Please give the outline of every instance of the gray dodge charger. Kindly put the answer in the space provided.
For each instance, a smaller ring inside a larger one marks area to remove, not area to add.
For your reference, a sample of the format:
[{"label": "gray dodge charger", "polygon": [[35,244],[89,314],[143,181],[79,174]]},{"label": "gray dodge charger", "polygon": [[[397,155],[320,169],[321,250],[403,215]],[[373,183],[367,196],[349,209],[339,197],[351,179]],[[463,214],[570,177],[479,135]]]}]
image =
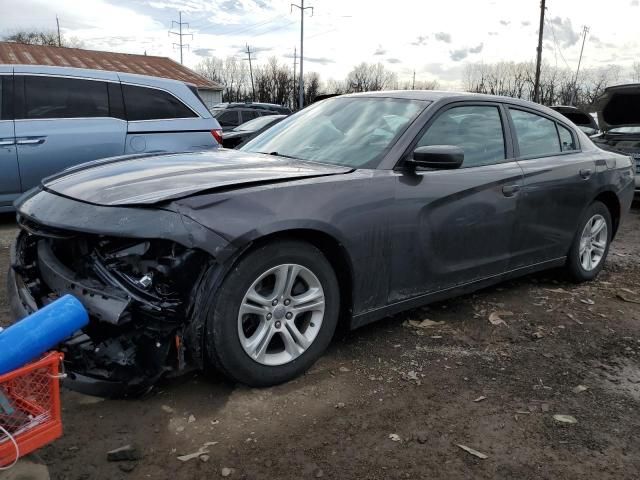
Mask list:
[{"label": "gray dodge charger", "polygon": [[575,281],[592,280],[603,267],[609,246],[632,202],[635,174],[630,157],[601,150],[564,116],[535,104],[510,98],[441,92],[402,91],[346,95],[319,102],[290,117],[235,151],[117,157],[75,167],[49,178],[16,202],[20,232],[14,245],[9,285],[16,320],[68,292],[78,298],[90,312],[90,324],[60,347],[66,352],[69,387],[90,393],[115,396],[142,392],[165,374],[213,366],[233,380],[254,386],[268,386],[292,379],[310,367],[326,349],[339,323],[353,329],[397,312],[467,292],[532,272],[563,265]]}]

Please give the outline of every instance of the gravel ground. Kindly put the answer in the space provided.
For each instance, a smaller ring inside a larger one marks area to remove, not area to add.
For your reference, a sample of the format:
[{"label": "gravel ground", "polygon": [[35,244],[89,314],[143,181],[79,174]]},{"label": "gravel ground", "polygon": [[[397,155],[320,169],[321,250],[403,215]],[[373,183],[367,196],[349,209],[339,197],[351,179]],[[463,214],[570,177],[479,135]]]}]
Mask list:
[{"label": "gravel ground", "polygon": [[[596,281],[578,286],[566,282],[560,272],[548,272],[513,281],[470,295],[402,314],[336,338],[326,355],[303,378],[275,388],[252,389],[196,374],[168,381],[145,398],[125,401],[100,400],[67,392],[63,394],[65,437],[40,451],[35,459],[48,465],[52,479],[209,479],[213,478],[280,479],[326,478],[347,479],[443,478],[508,479],[638,479],[640,456],[640,215],[636,205],[612,247],[607,266]],[[0,220],[0,271],[8,267],[8,244],[16,229],[10,216]],[[108,462],[107,451],[131,444],[140,458],[134,461]],[[0,282],[0,322],[8,317],[4,282]],[[557,414],[573,416],[577,423],[563,423],[554,418]],[[176,457],[199,451],[203,454],[183,463]],[[487,456],[482,459],[461,447],[468,447]]]}]

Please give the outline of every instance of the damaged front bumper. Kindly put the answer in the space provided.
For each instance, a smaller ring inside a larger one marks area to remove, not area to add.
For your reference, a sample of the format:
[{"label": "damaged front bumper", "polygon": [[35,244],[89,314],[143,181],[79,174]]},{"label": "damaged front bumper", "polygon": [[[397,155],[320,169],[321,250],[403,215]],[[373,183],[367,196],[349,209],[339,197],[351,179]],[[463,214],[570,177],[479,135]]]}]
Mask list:
[{"label": "damaged front bumper", "polygon": [[[193,309],[196,292],[206,271],[215,265],[213,257],[201,249],[188,247],[169,239],[152,239],[121,237],[107,234],[85,233],[44,224],[22,214],[19,209],[20,233],[12,247],[8,284],[11,309],[15,319],[19,319],[66,294],[72,294],[84,305],[90,316],[89,325],[59,347],[65,352],[65,365],[68,375],[65,386],[89,394],[114,397],[139,394],[145,391],[164,375],[183,372],[193,366],[202,367],[202,333],[205,319]],[[149,216],[154,210],[142,210]]]}]

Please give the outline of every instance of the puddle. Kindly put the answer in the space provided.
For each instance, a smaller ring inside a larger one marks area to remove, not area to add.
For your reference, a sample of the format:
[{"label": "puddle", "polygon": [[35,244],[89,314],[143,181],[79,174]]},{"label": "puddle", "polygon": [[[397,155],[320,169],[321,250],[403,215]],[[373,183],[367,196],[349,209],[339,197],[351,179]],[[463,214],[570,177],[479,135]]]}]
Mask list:
[{"label": "puddle", "polygon": [[640,402],[640,366],[636,364],[628,359],[620,359],[612,365],[602,365],[601,378],[602,383],[605,388],[615,393],[628,396]]}]

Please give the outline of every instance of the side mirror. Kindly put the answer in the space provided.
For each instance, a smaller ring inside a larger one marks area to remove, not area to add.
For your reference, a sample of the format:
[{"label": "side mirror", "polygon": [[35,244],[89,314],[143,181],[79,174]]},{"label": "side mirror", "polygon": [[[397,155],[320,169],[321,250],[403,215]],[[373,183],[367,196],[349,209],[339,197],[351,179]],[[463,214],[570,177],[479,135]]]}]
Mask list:
[{"label": "side mirror", "polygon": [[407,164],[414,168],[419,167],[423,168],[444,169],[456,169],[460,167],[464,160],[464,150],[460,147],[449,145],[432,145],[430,146],[423,146],[419,147],[414,150],[412,159],[407,160]]}]

